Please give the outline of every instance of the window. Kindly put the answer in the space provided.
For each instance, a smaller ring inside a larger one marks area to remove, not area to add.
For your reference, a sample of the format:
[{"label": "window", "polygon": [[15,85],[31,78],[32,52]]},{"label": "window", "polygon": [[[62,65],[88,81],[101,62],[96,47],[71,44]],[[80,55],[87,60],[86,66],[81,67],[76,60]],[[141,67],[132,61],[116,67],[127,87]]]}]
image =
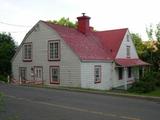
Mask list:
[{"label": "window", "polygon": [[126,49],[126,54],[129,59],[130,56],[130,46],[127,46]]},{"label": "window", "polygon": [[32,43],[25,43],[23,46],[23,60],[26,61],[31,61],[32,59]]},{"label": "window", "polygon": [[118,71],[119,80],[122,80],[123,78],[123,69],[124,68],[120,67],[119,66]]},{"label": "window", "polygon": [[99,65],[95,65],[94,69],[94,73],[95,83],[100,83],[101,81],[101,66]]},{"label": "window", "polygon": [[60,49],[60,43],[58,39],[58,41],[56,40],[57,41],[53,40],[48,42],[48,46],[49,48],[48,47],[49,51],[48,55],[49,53],[48,57],[50,57],[47,59],[52,60],[59,60],[60,59],[60,55],[59,50],[60,52],[59,47]]},{"label": "window", "polygon": [[131,78],[131,74],[132,70],[131,67],[128,67],[128,78]]},{"label": "window", "polygon": [[26,67],[20,67],[19,70],[19,80],[23,80],[21,81],[26,80]]},{"label": "window", "polygon": [[60,80],[59,81],[60,75],[60,73],[59,66],[50,66],[50,83],[57,84],[59,84]]},{"label": "window", "polygon": [[127,35],[127,42],[129,42],[129,35]]}]

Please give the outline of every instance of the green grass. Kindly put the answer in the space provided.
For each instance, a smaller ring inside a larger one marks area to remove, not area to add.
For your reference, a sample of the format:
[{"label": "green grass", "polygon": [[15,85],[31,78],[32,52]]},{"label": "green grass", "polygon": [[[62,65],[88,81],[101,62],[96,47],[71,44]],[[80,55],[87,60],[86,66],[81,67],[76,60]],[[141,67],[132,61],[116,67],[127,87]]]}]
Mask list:
[{"label": "green grass", "polygon": [[160,88],[157,89],[151,92],[145,94],[143,95],[152,96],[160,97]]}]

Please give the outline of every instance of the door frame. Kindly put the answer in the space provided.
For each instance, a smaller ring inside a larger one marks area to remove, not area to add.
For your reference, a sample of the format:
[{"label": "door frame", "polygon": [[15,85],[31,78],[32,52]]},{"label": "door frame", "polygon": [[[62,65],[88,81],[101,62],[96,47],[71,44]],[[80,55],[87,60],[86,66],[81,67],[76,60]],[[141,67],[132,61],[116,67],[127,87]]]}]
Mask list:
[{"label": "door frame", "polygon": [[41,79],[43,85],[44,80],[43,82],[43,66],[34,66],[34,72],[33,70],[34,74],[34,80],[35,82],[40,80],[36,80],[35,71],[36,73],[35,69],[36,71],[36,68],[41,68],[42,72],[42,76],[41,74],[42,78],[41,76],[42,80]]}]

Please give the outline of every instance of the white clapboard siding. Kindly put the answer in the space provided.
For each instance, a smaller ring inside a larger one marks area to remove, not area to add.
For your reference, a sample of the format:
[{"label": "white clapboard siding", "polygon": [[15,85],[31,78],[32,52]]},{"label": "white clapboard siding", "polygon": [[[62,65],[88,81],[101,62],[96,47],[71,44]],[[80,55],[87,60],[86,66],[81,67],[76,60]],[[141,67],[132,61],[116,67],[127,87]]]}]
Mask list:
[{"label": "white clapboard siding", "polygon": [[[124,37],[119,49],[117,54],[116,58],[127,58],[126,53],[127,55],[126,51],[127,53],[126,48],[126,46],[130,46],[130,51],[131,55],[130,53],[130,58],[138,58],[138,56],[133,42],[131,38],[131,36],[129,32],[130,31],[127,31]],[[127,34],[129,37],[129,41],[127,41]]]},{"label": "white clapboard siding", "polygon": [[[111,82],[111,62],[106,63],[108,62],[82,62],[81,65],[81,87],[84,88],[99,89],[103,90],[110,89],[112,87]],[[94,66],[97,65],[101,65],[101,72],[102,70],[101,77],[101,83],[95,83],[94,80]]]},{"label": "white clapboard siding", "polygon": [[[49,66],[60,66],[60,85],[65,86],[80,86],[80,61],[76,55],[74,53],[67,45],[63,40],[58,34],[57,32],[50,28],[42,22],[37,23],[38,27],[39,26],[38,30],[34,31],[34,30],[27,36],[25,40],[23,40],[23,43],[32,42],[32,47],[33,45],[32,51],[33,55],[32,60],[32,62],[23,62],[22,57],[22,46],[20,49],[16,54],[17,55],[13,58],[12,65],[12,72],[14,79],[19,79],[19,67],[27,67],[27,80],[33,80],[33,77],[31,77],[31,68],[35,66],[42,66],[43,68],[43,76],[44,84],[46,84],[50,85],[49,68]],[[61,60],[59,61],[48,61],[48,40],[60,40],[61,50]],[[72,74],[69,73],[72,72]]]}]

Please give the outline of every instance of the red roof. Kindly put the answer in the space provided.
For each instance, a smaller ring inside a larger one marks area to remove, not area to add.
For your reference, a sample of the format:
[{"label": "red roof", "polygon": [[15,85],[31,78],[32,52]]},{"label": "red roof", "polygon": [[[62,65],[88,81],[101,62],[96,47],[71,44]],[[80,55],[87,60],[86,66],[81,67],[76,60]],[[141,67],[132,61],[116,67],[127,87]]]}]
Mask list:
[{"label": "red roof", "polygon": [[140,66],[143,65],[141,66],[147,65],[151,65],[139,59],[115,59],[115,62],[119,65],[124,66],[122,67],[136,66]]},{"label": "red roof", "polygon": [[145,65],[149,65],[149,64],[139,59],[115,59],[116,56],[118,52],[119,48],[128,29],[127,28],[121,29],[112,30],[106,31],[90,31],[85,34],[84,34],[76,29],[63,26],[54,24],[49,22],[44,22],[43,20],[43,22],[54,30],[58,31],[57,32],[70,47],[81,60],[115,60],[116,63],[122,66],[134,66]]},{"label": "red roof", "polygon": [[111,60],[110,54],[105,51],[98,37],[92,32],[90,32],[86,34],[84,34],[80,32],[76,29],[62,26],[47,22],[43,22],[46,24],[50,27],[57,31],[58,33],[70,47],[78,56],[81,60]]},{"label": "red roof", "polygon": [[126,33],[128,29],[126,28],[122,29],[119,29],[106,31],[102,31],[96,32],[96,34],[100,39],[101,43],[103,44],[104,48],[107,48],[107,51],[109,49],[111,53],[113,59],[115,58],[118,52],[120,46],[124,37],[124,36]]}]

